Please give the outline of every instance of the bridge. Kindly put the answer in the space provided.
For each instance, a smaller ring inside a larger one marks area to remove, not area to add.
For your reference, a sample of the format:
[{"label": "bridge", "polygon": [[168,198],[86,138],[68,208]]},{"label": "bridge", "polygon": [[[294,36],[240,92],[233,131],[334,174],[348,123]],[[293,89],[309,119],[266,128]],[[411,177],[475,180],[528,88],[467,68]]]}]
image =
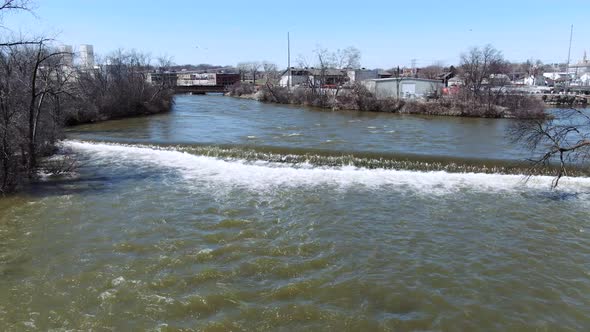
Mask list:
[{"label": "bridge", "polygon": [[229,86],[221,85],[201,85],[181,86],[176,85],[174,88],[175,93],[181,94],[184,93],[200,94],[213,93],[223,93],[228,92]]}]

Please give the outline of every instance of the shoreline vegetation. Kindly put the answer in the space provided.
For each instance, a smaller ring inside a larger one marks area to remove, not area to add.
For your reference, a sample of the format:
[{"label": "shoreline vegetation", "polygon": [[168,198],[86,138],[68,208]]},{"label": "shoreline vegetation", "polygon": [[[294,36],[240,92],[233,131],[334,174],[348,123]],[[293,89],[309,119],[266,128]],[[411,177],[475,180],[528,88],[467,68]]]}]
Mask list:
[{"label": "shoreline vegetation", "polygon": [[246,99],[256,100],[262,102],[308,106],[336,110],[347,110],[422,115],[495,118],[528,119],[546,119],[545,105],[542,99],[531,95],[524,95],[500,93],[491,93],[480,100],[471,95],[463,93],[451,96],[433,95],[433,98],[409,100],[393,98],[383,99],[378,99],[361,84],[356,84],[339,90],[333,89],[316,89],[305,87],[297,87],[290,90],[285,87],[274,86],[268,83],[259,88],[249,83],[237,83],[231,87],[230,91],[225,95]]},{"label": "shoreline vegetation", "polygon": [[[379,112],[470,117],[528,119],[546,119],[545,105],[543,100],[537,96],[513,92],[508,74],[518,68],[532,76],[538,75],[539,65],[530,61],[520,66],[505,60],[501,52],[489,44],[482,47],[474,47],[461,54],[460,61],[457,67],[453,66],[432,65],[419,71],[414,68],[410,71],[393,68],[384,74],[395,80],[396,84],[383,85],[380,95],[370,82],[362,79],[356,80],[356,70],[362,70],[360,63],[360,51],[353,47],[333,52],[320,48],[315,50],[315,63],[302,60],[299,69],[294,69],[297,76],[293,76],[290,69],[281,75],[275,70],[265,68],[266,80],[257,85],[243,81],[232,86],[228,94],[232,96],[254,99],[264,102],[309,106],[336,110],[340,109]],[[430,91],[422,91],[416,94],[405,96],[400,82],[405,79],[427,79],[440,84],[431,84]],[[251,72],[252,82],[256,84],[257,62],[253,62],[243,70]],[[410,96],[415,98],[403,98]]]},{"label": "shoreline vegetation", "polygon": [[77,167],[76,159],[67,155],[62,158],[44,158],[55,154],[57,142],[64,138],[64,127],[121,118],[169,112],[173,104],[174,90],[163,84],[151,84],[146,81],[145,73],[149,65],[149,58],[145,55],[134,51],[126,52],[120,50],[106,57],[100,65],[89,67],[75,67],[71,65],[71,53],[61,52],[47,44],[47,39],[0,45],[0,195],[14,192],[25,183],[38,178],[39,173],[58,174],[69,172]]}]

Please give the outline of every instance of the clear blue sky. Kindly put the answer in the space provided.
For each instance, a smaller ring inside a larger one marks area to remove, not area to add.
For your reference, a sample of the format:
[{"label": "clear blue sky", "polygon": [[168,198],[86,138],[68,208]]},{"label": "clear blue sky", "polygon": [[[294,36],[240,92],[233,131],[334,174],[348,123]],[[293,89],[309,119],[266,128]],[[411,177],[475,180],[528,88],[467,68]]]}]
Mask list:
[{"label": "clear blue sky", "polygon": [[235,65],[239,61],[268,60],[286,67],[286,32],[291,32],[292,64],[299,55],[310,57],[317,44],[331,50],[355,45],[362,52],[362,66],[389,68],[397,65],[408,66],[416,58],[418,67],[441,61],[448,65],[457,63],[460,54],[470,47],[490,43],[503,52],[507,59],[517,61],[533,58],[548,62],[564,62],[567,58],[570,24],[575,25],[571,61],[578,61],[586,49],[590,54],[590,0],[549,1],[545,0],[446,1],[434,0],[388,1],[351,1],[303,0],[286,2],[274,0],[236,1],[224,0],[220,1],[84,0],[36,0],[34,12],[36,17],[26,14],[12,14],[4,17],[4,25],[16,32],[52,35],[63,44],[93,44],[96,54],[106,54],[117,48],[136,49],[151,53],[153,57],[168,55],[177,63]]}]

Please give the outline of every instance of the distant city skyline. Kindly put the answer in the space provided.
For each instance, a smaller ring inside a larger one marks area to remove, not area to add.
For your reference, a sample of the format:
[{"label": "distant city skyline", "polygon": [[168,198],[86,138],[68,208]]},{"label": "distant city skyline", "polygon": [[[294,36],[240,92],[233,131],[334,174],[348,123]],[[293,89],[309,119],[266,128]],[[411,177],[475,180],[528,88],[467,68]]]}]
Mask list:
[{"label": "distant city skyline", "polygon": [[567,60],[570,26],[575,25],[570,59],[572,63],[579,61],[585,51],[590,52],[590,21],[586,18],[590,10],[590,2],[581,0],[568,1],[557,9],[554,1],[496,1],[492,3],[469,1],[442,2],[438,1],[416,1],[409,3],[378,1],[367,1],[360,3],[300,0],[295,7],[267,0],[249,3],[239,1],[211,2],[179,1],[169,2],[165,8],[160,1],[85,1],[47,0],[37,2],[33,10],[35,15],[15,12],[5,15],[3,25],[15,34],[36,35],[42,34],[56,39],[56,44],[76,45],[93,44],[96,55],[105,55],[119,48],[132,49],[150,53],[153,57],[170,56],[176,64],[195,64],[232,65],[246,61],[272,61],[282,68],[287,66],[287,31],[291,36],[291,63],[296,66],[298,57],[303,56],[313,62],[312,53],[317,46],[331,50],[354,46],[362,52],[361,65],[368,68],[389,68],[397,66],[411,66],[414,58],[417,68],[439,62],[448,65],[458,64],[461,53],[467,51],[470,47],[491,44],[502,52],[508,61],[524,61],[530,58],[539,59],[545,63],[563,62]]}]

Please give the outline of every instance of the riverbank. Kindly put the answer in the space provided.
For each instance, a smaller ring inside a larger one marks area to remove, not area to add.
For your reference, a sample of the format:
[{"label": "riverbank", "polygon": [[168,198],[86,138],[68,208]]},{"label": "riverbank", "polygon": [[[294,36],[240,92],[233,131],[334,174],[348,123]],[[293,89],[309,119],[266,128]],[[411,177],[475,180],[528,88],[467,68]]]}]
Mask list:
[{"label": "riverbank", "polygon": [[547,117],[545,106],[540,98],[526,95],[498,95],[495,103],[480,103],[465,97],[453,96],[441,96],[435,99],[378,99],[360,86],[356,86],[351,89],[340,91],[330,90],[319,94],[308,89],[298,88],[290,92],[286,88],[266,86],[256,91],[253,87],[240,86],[233,89],[225,95],[240,98],[280,104],[286,104],[316,107],[335,110],[349,110],[406,114],[466,117],[525,119],[543,119]]},{"label": "riverbank", "polygon": [[136,51],[126,51],[120,50],[104,58],[102,63],[98,63],[90,69],[85,67],[74,67],[66,61],[66,53],[56,51],[44,38],[37,46],[33,47],[33,43],[17,43],[12,47],[4,47],[0,49],[0,75],[2,82],[0,89],[0,169],[0,194],[5,194],[15,191],[23,182],[34,180],[39,172],[59,171],[53,168],[44,170],[43,159],[55,152],[57,142],[64,138],[64,126],[135,116],[153,114],[170,111],[173,101],[173,92],[167,84],[153,83],[147,82],[146,71],[149,57]]},{"label": "riverbank", "polygon": [[[93,124],[113,120],[142,117],[170,112],[174,104],[174,96],[172,90],[162,90],[148,100],[143,100],[130,98],[124,101],[124,92],[118,95],[103,96],[96,99],[74,99],[62,102],[61,109],[58,116],[51,118],[50,122],[46,121],[40,122],[39,131],[43,140],[38,139],[34,147],[28,150],[20,146],[20,152],[16,146],[9,150],[5,146],[3,150],[14,151],[10,154],[5,153],[0,160],[0,197],[16,192],[32,181],[37,181],[42,176],[57,175],[74,171],[78,166],[77,160],[71,156],[63,155],[52,158],[58,151],[58,142],[65,138],[65,132],[66,128],[84,124]],[[34,158],[34,163],[21,161]]]},{"label": "riverbank", "polygon": [[542,96],[542,99],[546,104],[551,105],[563,107],[565,106],[572,107],[586,107],[590,102],[590,96],[586,95],[572,95],[550,94],[546,94]]}]

